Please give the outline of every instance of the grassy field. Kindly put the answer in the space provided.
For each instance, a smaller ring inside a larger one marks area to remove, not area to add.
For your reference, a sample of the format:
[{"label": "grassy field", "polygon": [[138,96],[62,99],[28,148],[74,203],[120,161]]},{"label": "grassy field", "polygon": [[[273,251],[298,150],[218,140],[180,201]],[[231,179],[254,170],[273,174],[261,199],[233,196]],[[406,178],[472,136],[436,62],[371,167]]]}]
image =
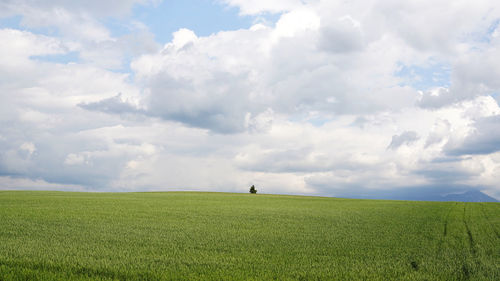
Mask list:
[{"label": "grassy field", "polygon": [[414,202],[404,201],[353,200],[315,197],[186,192],[152,193],[85,193],[0,191],[0,280],[202,280],[491,280],[500,280],[500,203]]}]

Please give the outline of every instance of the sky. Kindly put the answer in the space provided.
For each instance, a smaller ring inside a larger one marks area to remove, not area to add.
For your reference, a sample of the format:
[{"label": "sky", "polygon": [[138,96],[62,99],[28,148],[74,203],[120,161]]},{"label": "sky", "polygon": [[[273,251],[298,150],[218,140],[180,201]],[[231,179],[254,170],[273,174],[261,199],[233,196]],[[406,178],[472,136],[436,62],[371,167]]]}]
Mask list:
[{"label": "sky", "polygon": [[87,1],[0,0],[0,189],[27,189],[81,191],[159,191],[186,190],[244,192],[253,184],[260,193],[313,195],[347,197],[379,197],[383,194],[447,194],[476,189],[500,199],[500,2],[493,0],[361,0],[346,1],[300,0],[139,0]]}]

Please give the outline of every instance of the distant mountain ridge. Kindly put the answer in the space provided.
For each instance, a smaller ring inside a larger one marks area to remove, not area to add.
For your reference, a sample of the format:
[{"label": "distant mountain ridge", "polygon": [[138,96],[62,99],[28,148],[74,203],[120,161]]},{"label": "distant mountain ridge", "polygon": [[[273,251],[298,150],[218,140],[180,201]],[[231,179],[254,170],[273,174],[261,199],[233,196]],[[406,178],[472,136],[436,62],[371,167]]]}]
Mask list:
[{"label": "distant mountain ridge", "polygon": [[471,190],[466,192],[458,194],[449,194],[441,197],[443,199],[438,201],[448,201],[469,202],[500,202],[494,198],[489,196],[482,192],[477,190]]},{"label": "distant mountain ridge", "polygon": [[496,199],[476,189],[470,189],[458,193],[458,192],[441,193],[439,189],[434,187],[432,188],[415,188],[401,189],[379,192],[374,192],[366,194],[346,194],[337,197],[360,199],[369,199],[392,200],[428,201],[442,201],[471,202],[500,202]]}]

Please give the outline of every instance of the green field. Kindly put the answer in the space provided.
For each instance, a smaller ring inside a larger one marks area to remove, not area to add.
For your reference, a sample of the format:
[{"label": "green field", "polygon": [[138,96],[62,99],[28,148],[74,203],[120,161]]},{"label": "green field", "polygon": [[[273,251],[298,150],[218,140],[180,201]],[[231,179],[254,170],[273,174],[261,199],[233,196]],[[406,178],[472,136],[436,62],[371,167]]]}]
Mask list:
[{"label": "green field", "polygon": [[500,203],[475,203],[356,200],[315,197],[185,192],[149,193],[84,193],[0,191],[0,280],[202,280],[500,280]]}]

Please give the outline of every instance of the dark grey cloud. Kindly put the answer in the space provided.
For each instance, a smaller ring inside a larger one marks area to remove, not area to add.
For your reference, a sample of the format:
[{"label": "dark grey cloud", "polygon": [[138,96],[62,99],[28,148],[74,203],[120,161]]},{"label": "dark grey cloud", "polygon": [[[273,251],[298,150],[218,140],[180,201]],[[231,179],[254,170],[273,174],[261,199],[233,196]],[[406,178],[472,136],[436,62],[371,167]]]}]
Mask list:
[{"label": "dark grey cloud", "polygon": [[184,78],[175,78],[165,72],[160,74],[149,81],[151,93],[146,99],[147,109],[144,114],[148,116],[161,118],[165,120],[177,121],[191,127],[207,129],[217,133],[228,134],[246,131],[245,117],[249,113],[257,114],[266,110],[259,102],[253,102],[249,100],[249,93],[252,87],[247,77],[248,73],[242,74],[234,74],[222,71],[213,71],[201,83],[198,77]]},{"label": "dark grey cloud", "polygon": [[[193,86],[193,81],[180,81],[167,76],[163,76],[155,80],[152,85],[152,92],[149,98],[148,105],[147,115],[152,116],[159,117],[165,120],[170,120],[180,122],[189,126],[207,129],[220,133],[231,133],[240,132],[245,130],[245,115],[249,111],[251,106],[245,102],[246,99],[245,94],[248,90],[237,83],[238,78],[228,74],[214,74],[213,80],[200,87]],[[214,85],[218,83],[225,86],[221,87]]]},{"label": "dark grey cloud", "polygon": [[464,155],[471,155],[488,154],[500,151],[500,115],[493,116],[477,119],[474,125],[475,129],[474,132],[467,136],[463,142],[459,145],[454,147],[445,147],[446,154],[453,156]]},{"label": "dark grey cloud", "polygon": [[97,102],[83,103],[78,104],[78,106],[86,110],[93,111],[103,112],[113,114],[145,114],[144,110],[138,108],[127,101],[122,99],[122,94],[120,93],[116,95],[116,96],[98,101]]},{"label": "dark grey cloud", "polygon": [[464,160],[471,160],[471,157],[464,157],[460,156],[456,155],[458,156],[443,156],[437,157],[431,160],[430,163],[436,164],[451,163],[458,163]]},{"label": "dark grey cloud", "polygon": [[320,30],[319,48],[326,51],[336,53],[346,53],[360,51],[364,47],[363,36],[360,28],[356,26],[356,23],[349,18],[344,18],[343,20],[339,20],[325,24],[322,21],[322,26]]},{"label": "dark grey cloud", "polygon": [[392,138],[391,142],[387,148],[390,149],[394,150],[398,148],[403,145],[409,145],[418,140],[419,138],[416,132],[412,131],[406,131],[399,135],[393,135]]},{"label": "dark grey cloud", "polygon": [[443,88],[441,87],[423,92],[421,97],[417,104],[422,108],[432,109],[436,109],[453,103],[459,101],[459,99],[457,95],[453,93],[447,88]]},{"label": "dark grey cloud", "polygon": [[[246,97],[241,97],[241,92],[248,91],[237,84],[230,82],[232,78],[227,73],[212,74],[218,77],[209,83],[205,89],[194,87],[192,81],[184,80],[180,81],[167,76],[155,79],[151,93],[144,101],[148,107],[142,109],[122,98],[122,94],[95,102],[77,104],[81,108],[89,111],[100,112],[124,116],[131,115],[150,117],[179,122],[192,127],[208,129],[214,132],[225,134],[245,131],[245,119],[247,112],[253,107],[245,101]],[[219,83],[224,86],[215,86]]]},{"label": "dark grey cloud", "polygon": [[429,181],[435,183],[449,184],[462,182],[473,177],[476,173],[469,171],[457,169],[454,165],[446,166],[446,163],[441,163],[437,165],[435,164],[428,164],[426,168],[416,170],[412,173],[423,176]]}]

